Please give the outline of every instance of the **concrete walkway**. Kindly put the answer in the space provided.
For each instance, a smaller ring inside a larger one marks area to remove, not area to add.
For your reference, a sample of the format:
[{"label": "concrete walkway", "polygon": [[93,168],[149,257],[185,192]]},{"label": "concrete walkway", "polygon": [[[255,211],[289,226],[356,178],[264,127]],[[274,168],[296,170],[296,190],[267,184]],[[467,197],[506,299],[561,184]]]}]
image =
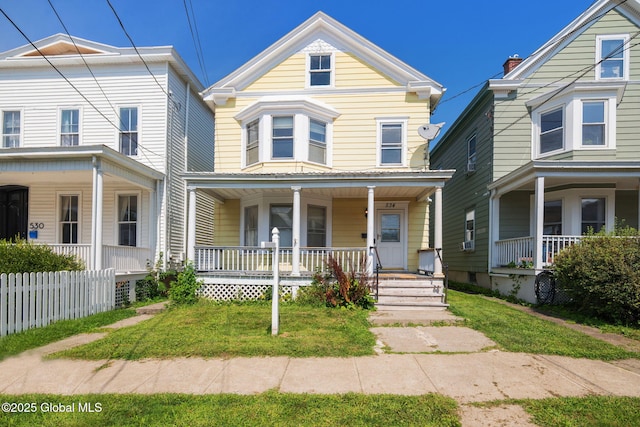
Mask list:
[{"label": "concrete walkway", "polygon": [[[49,393],[66,395],[92,393],[182,393],[199,394],[222,393],[251,394],[274,390],[291,393],[337,394],[351,392],[370,394],[382,393],[408,395],[439,393],[455,399],[462,404],[492,400],[597,395],[640,396],[640,359],[610,362],[553,356],[503,352],[491,348],[494,344],[481,334],[468,328],[449,326],[425,327],[374,328],[381,350],[406,353],[347,358],[311,358],[265,357],[221,359],[188,358],[164,360],[122,361],[43,360],[44,355],[102,338],[103,334],[82,334],[0,361],[0,394]],[[153,317],[147,313],[120,322],[110,327],[123,327]],[[463,406],[463,413],[470,421],[478,417],[476,409]],[[451,354],[427,354],[435,351],[455,352]],[[474,420],[463,425],[486,425]],[[526,420],[518,424],[512,420],[509,425],[527,425]],[[449,311],[442,314],[451,320]]]}]

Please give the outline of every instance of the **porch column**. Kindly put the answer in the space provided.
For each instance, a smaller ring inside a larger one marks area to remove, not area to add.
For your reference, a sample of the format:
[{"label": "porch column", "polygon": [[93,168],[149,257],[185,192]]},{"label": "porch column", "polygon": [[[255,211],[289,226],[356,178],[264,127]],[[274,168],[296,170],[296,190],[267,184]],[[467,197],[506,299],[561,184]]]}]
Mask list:
[{"label": "porch column", "polygon": [[543,270],[543,252],[542,248],[544,220],[544,177],[536,177],[535,184],[534,208],[535,216],[534,220],[533,263],[534,270]]},{"label": "porch column", "polygon": [[[443,257],[442,244],[443,246],[442,225],[443,216],[442,201],[442,187],[437,187],[435,191],[435,204],[434,227],[434,249],[441,249],[440,256]],[[436,255],[434,262],[434,277],[444,277],[442,270],[443,268],[440,258]]]},{"label": "porch column", "polygon": [[493,267],[500,265],[497,261],[499,255],[496,251],[496,242],[500,240],[500,196],[496,195],[496,189],[491,190],[491,194],[489,208],[490,209],[489,216],[490,219],[489,224],[489,234],[490,238],[489,247],[489,260],[488,271],[491,271]]},{"label": "porch column", "polygon": [[[187,260],[195,264],[195,253],[196,231],[196,189],[189,186],[188,191],[188,200],[187,223]],[[198,267],[194,265],[196,268]]]},{"label": "porch column", "polygon": [[293,204],[292,227],[292,269],[291,276],[300,276],[300,213],[301,207],[300,196],[301,186],[291,187],[293,191]]},{"label": "porch column", "polygon": [[367,273],[371,275],[373,274],[376,261],[374,258],[374,253],[373,248],[375,245],[375,237],[374,239],[375,231],[375,224],[374,220],[375,216],[375,209],[374,192],[375,186],[368,186],[367,222]]},{"label": "porch column", "polygon": [[103,172],[101,168],[100,160],[94,157],[93,160],[93,177],[92,200],[92,243],[89,269],[102,270],[102,246],[103,242],[102,238],[103,230]]}]

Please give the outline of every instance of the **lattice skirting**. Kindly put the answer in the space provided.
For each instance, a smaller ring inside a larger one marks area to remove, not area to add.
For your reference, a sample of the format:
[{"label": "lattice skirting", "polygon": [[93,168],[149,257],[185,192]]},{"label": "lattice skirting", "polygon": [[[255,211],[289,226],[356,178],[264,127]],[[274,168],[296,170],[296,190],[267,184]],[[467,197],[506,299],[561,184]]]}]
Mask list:
[{"label": "lattice skirting", "polygon": [[[203,284],[199,291],[201,296],[219,301],[231,301],[235,300],[240,301],[261,299],[272,287],[272,285],[264,284]],[[282,285],[279,287],[281,296],[287,297],[292,295],[293,290],[293,286],[289,285]]]},{"label": "lattice skirting", "polygon": [[132,285],[130,280],[125,280],[116,282],[115,301],[115,307],[121,307],[126,306],[130,301],[130,290]]}]

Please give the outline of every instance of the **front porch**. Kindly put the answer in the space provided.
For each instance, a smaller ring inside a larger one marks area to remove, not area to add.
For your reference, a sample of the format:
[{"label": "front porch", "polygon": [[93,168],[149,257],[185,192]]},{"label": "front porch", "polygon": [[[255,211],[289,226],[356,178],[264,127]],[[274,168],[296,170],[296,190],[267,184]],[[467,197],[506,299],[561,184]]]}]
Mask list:
[{"label": "front porch", "polygon": [[[101,264],[101,269],[115,269],[116,274],[126,274],[146,272],[149,263],[153,263],[153,252],[150,248],[123,246],[103,245],[101,251],[102,255]],[[61,254],[72,255],[83,261],[88,270],[95,270],[96,268],[91,256],[91,244],[47,244],[53,251]]]},{"label": "front porch", "polygon": [[[536,245],[534,236],[526,236],[528,237],[515,238],[502,240],[495,242],[493,256],[492,268],[521,268],[526,267],[533,268],[534,252]],[[566,248],[580,241],[584,236],[543,235],[539,251],[542,255],[542,268],[549,268],[553,265],[556,255]]]}]

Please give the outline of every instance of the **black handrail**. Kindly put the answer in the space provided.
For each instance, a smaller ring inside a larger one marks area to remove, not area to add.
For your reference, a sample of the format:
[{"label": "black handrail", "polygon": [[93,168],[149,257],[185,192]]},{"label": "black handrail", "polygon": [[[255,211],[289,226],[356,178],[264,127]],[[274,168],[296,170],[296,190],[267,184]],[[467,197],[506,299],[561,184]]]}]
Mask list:
[{"label": "black handrail", "polygon": [[377,246],[372,246],[368,249],[375,251],[374,252],[376,256],[375,279],[375,295],[374,297],[376,301],[378,301],[378,297],[379,277],[379,271],[383,268],[382,266],[380,257],[378,251]]},{"label": "black handrail", "polygon": [[445,305],[447,303],[448,287],[448,264],[445,264],[442,259],[441,254],[442,248],[435,248],[436,253],[441,264],[444,270],[445,279],[444,282],[444,290],[445,288],[444,297],[444,301]]}]

